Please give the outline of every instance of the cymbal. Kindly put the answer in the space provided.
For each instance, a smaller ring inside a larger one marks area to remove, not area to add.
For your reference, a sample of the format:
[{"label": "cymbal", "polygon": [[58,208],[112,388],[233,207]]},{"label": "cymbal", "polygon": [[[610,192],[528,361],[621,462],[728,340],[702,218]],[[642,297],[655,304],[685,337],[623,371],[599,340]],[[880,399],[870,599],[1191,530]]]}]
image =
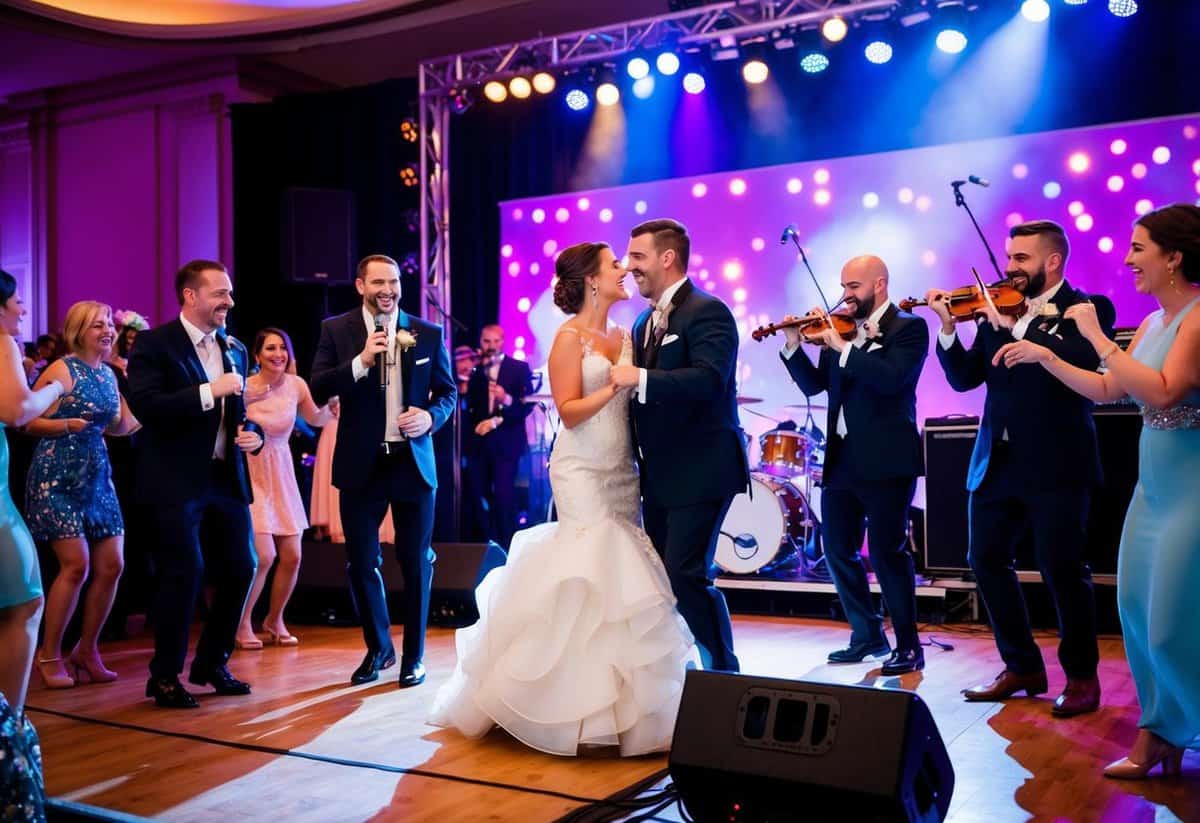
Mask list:
[{"label": "cymbal", "polygon": [[737,396],[736,401],[737,405],[741,405],[756,404],[762,402],[762,398],[747,396]]},{"label": "cymbal", "polygon": [[828,410],[828,406],[823,404],[789,404],[782,407],[787,409],[822,410]]}]

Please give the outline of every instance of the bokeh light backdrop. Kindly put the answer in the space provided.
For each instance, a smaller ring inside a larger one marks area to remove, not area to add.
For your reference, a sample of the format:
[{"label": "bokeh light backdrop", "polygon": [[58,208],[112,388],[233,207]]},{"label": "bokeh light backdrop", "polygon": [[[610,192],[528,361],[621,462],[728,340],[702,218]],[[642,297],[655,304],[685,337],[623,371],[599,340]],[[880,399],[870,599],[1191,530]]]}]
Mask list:
[{"label": "bokeh light backdrop", "polygon": [[[1119,325],[1135,326],[1155,306],[1150,298],[1136,294],[1123,263],[1134,218],[1150,208],[1200,198],[1200,115],[1187,116],[769,167],[505,202],[501,204],[501,323],[506,330],[508,350],[537,368],[543,367],[555,331],[566,317],[551,302],[555,258],[559,250],[580,241],[607,241],[622,256],[632,227],[646,218],[673,217],[686,224],[692,237],[691,279],[728,303],[738,320],[740,336],[739,393],[763,399],[743,409],[742,424],[754,435],[774,426],[748,410],[773,418],[804,420],[805,410],[786,407],[803,401],[778,359],[781,335],[756,344],[749,335],[756,326],[817,306],[820,300],[794,246],[779,243],[783,228],[793,221],[827,297],[837,300],[841,265],[862,252],[881,255],[891,269],[891,299],[922,295],[930,287],[952,288],[972,283],[971,265],[989,282],[996,278],[966,213],[955,206],[949,182],[973,174],[991,181],[990,189],[969,185],[963,189],[1003,268],[1007,227],[1022,220],[1049,218],[1064,224],[1073,247],[1066,274],[1074,286],[1111,297],[1117,308]],[[930,356],[917,393],[919,419],[953,413],[977,414],[982,406],[982,391],[961,395],[949,389],[941,369]],[[629,280],[632,299],[616,306],[611,319],[627,328],[646,304]],[[824,409],[813,412],[819,427],[826,428]],[[974,331],[960,327],[967,343]]]}]

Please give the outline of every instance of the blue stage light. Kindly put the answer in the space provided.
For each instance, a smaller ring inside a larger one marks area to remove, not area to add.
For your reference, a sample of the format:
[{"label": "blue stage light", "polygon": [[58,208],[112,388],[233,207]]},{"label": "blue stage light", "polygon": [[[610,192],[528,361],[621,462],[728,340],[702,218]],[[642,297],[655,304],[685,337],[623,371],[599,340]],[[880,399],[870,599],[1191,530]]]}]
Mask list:
[{"label": "blue stage light", "polygon": [[650,73],[650,66],[648,61],[641,57],[635,57],[628,62],[627,67],[627,72],[629,76],[635,80],[645,78]]},{"label": "blue stage light", "polygon": [[821,52],[812,52],[807,54],[802,58],[800,63],[802,70],[807,73],[814,74],[822,72],[828,68],[830,64],[829,58]]},{"label": "blue stage light", "polygon": [[937,48],[943,52],[950,54],[956,54],[960,53],[965,49],[968,42],[967,36],[962,31],[952,28],[947,28],[940,31],[936,38],[936,42]]},{"label": "blue stage light", "polygon": [[1021,6],[1021,13],[1024,18],[1032,22],[1043,22],[1047,20],[1050,14],[1050,7],[1047,0],[1024,0]]},{"label": "blue stage light", "polygon": [[680,61],[678,56],[672,52],[664,52],[659,54],[656,60],[656,67],[659,72],[667,77],[673,75],[680,69]]},{"label": "blue stage light", "polygon": [[704,77],[700,74],[695,72],[690,72],[684,75],[682,83],[685,91],[691,94],[698,94],[704,91],[706,84]]},{"label": "blue stage light", "polygon": [[868,61],[874,64],[880,65],[889,62],[893,56],[893,47],[887,42],[881,40],[877,40],[868,44],[864,51],[865,56]]},{"label": "blue stage light", "polygon": [[645,99],[651,96],[655,87],[655,79],[651,76],[645,76],[636,80],[633,84],[632,89],[634,96],[640,99]]},{"label": "blue stage light", "polygon": [[1114,15],[1120,17],[1128,17],[1137,13],[1139,7],[1136,0],[1109,0],[1108,5],[1108,10]]},{"label": "blue stage light", "polygon": [[587,108],[590,102],[589,97],[585,92],[579,89],[571,89],[566,93],[565,98],[566,105],[573,111],[581,111]]}]

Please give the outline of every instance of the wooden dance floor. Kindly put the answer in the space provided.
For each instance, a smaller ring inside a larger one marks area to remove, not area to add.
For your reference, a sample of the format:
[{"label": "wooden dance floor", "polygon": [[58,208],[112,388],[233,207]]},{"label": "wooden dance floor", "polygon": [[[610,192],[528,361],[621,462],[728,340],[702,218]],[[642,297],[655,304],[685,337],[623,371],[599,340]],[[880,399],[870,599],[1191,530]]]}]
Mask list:
[{"label": "wooden dance floor", "polygon": [[[28,703],[42,740],[47,788],[50,796],[148,817],[179,821],[237,820],[336,821],[373,820],[440,821],[487,820],[552,821],[591,800],[619,795],[644,782],[663,781],[666,756],[624,759],[608,756],[561,758],[530,751],[497,730],[477,741],[423,723],[435,693],[453,667],[453,632],[432,628],[427,643],[428,682],[416,689],[397,690],[393,668],[377,683],[352,688],[347,678],[362,657],[361,635],[357,629],[292,626],[301,639],[300,647],[236,653],[230,669],[253,683],[253,696],[225,698],[201,694],[199,711],[159,710],[142,697],[151,643],[145,638],[107,646],[106,661],[122,675],[118,682],[49,692],[35,680]],[[1123,783],[1102,779],[1100,767],[1124,754],[1136,731],[1135,695],[1118,637],[1101,639],[1103,707],[1097,714],[1070,720],[1053,720],[1048,709],[1063,683],[1060,669],[1051,665],[1051,693],[1038,700],[1019,698],[1006,704],[965,704],[959,689],[989,679],[1001,669],[990,635],[976,626],[931,632],[956,647],[948,652],[929,647],[925,673],[898,678],[881,678],[875,663],[834,667],[823,664],[826,651],[844,644],[848,628],[825,620],[735,616],[735,638],[747,673],[916,690],[930,706],[953,761],[957,779],[950,821],[1200,821],[1200,753],[1189,753],[1182,778]],[[674,807],[656,815],[659,820],[679,820]],[[1054,637],[1039,639],[1052,662]]]}]

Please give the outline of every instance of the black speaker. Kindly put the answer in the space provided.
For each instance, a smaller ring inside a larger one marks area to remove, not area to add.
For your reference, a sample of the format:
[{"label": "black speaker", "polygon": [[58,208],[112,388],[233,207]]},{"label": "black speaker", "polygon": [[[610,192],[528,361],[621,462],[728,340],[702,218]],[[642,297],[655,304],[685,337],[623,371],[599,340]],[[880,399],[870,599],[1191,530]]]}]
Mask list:
[{"label": "black speaker", "polygon": [[694,670],[687,673],[669,759],[670,774],[687,811],[699,823],[819,821],[941,821],[947,816],[954,785],[954,771],[929,709],[914,692],[798,681]]},{"label": "black speaker", "polygon": [[296,283],[344,284],[353,282],[355,261],[355,197],[353,192],[344,190],[303,188],[285,189],[281,227],[281,256],[283,271],[290,281]]},{"label": "black speaker", "polygon": [[[925,423],[924,440],[926,464],[926,486],[925,569],[937,571],[968,571],[968,493],[965,488],[966,475],[978,428],[978,418],[972,417],[929,418]],[[1116,575],[1119,541],[1128,506],[1138,477],[1138,446],[1142,422],[1137,408],[1129,405],[1096,406],[1093,413],[1103,474],[1103,484],[1092,492],[1087,529],[1087,558],[1093,573]],[[1020,537],[1015,552],[1017,569],[1024,571],[1037,571],[1031,534]]]}]

